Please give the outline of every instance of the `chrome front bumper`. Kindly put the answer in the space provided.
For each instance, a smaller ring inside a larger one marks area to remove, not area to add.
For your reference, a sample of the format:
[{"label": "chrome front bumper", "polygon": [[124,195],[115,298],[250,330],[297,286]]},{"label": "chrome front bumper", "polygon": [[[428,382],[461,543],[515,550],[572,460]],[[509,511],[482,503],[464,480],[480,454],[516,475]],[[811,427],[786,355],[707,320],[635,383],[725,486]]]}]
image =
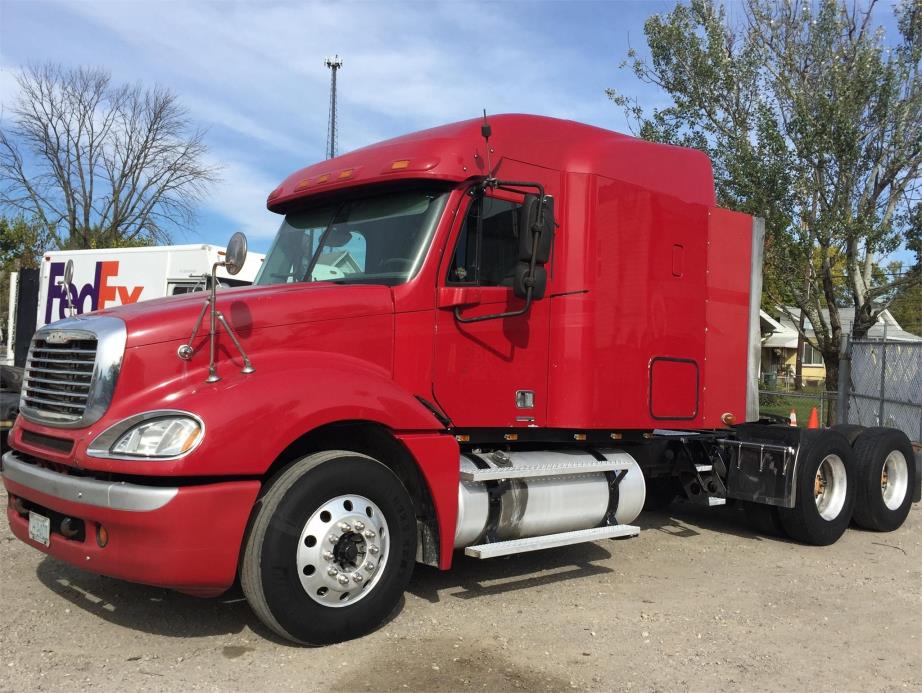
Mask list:
[{"label": "chrome front bumper", "polygon": [[144,512],[157,510],[167,505],[178,493],[178,488],[153,487],[121,482],[114,482],[91,479],[59,473],[24,462],[15,452],[11,451],[4,454],[2,458],[3,475],[5,479],[43,494],[65,501],[97,507],[123,511]]}]

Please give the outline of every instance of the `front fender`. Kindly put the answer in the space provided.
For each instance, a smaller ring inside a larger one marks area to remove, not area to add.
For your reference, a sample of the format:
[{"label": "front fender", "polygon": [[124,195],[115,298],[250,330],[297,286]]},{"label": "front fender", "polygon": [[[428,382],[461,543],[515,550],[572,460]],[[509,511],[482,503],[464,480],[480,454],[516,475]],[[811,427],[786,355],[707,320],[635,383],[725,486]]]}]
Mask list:
[{"label": "front fender", "polygon": [[[246,476],[263,474],[286,447],[303,434],[331,422],[360,420],[378,423],[396,432],[422,432],[443,430],[442,424],[409,392],[394,382],[384,368],[354,357],[335,353],[298,350],[259,354],[255,373],[241,374],[238,365],[227,360],[220,362],[222,381],[206,384],[207,368],[197,368],[150,388],[123,386],[117,403],[90,435],[80,441],[75,452],[78,462],[97,470],[146,475],[197,476]],[[102,429],[132,414],[157,409],[181,409],[197,414],[205,423],[204,440],[194,451],[181,459],[170,461],[127,461],[87,457],[85,448]],[[165,345],[161,357],[176,361],[174,345]],[[126,355],[126,372],[133,372],[136,365],[128,362],[143,355]],[[146,352],[142,357],[149,363],[152,355]]]}]

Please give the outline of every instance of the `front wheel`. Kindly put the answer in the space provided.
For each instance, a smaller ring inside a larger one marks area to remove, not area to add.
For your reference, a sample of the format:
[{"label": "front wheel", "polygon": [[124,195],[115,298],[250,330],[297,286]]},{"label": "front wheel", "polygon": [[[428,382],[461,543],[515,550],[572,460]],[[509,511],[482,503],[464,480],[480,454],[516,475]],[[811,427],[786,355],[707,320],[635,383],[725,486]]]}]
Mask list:
[{"label": "front wheel", "polygon": [[373,630],[393,611],[408,584],[415,563],[416,531],[413,503],[402,483],[390,469],[370,457],[346,451],[332,451],[314,454],[297,461],[271,481],[261,499],[245,545],[241,568],[241,585],[249,603],[262,622],[281,637],[305,644],[320,645],[351,639]]}]

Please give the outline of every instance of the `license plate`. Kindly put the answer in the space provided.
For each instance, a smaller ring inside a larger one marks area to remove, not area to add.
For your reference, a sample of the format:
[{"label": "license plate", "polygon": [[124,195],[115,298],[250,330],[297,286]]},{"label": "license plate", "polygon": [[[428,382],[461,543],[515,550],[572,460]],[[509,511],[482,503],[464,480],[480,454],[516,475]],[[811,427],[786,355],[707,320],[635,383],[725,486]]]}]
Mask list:
[{"label": "license plate", "polygon": [[29,535],[31,539],[48,547],[50,543],[50,531],[51,527],[49,518],[31,511],[29,513]]}]

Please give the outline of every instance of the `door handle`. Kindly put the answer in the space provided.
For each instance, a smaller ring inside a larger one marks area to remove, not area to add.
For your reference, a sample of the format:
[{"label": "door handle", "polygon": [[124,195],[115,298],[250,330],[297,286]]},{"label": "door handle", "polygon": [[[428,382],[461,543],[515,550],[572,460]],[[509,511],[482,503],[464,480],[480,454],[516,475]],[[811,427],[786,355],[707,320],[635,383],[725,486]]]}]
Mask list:
[{"label": "door handle", "polygon": [[474,306],[480,304],[482,300],[480,288],[464,287],[441,287],[439,290],[439,302],[438,304],[440,308],[453,308],[465,306]]}]

